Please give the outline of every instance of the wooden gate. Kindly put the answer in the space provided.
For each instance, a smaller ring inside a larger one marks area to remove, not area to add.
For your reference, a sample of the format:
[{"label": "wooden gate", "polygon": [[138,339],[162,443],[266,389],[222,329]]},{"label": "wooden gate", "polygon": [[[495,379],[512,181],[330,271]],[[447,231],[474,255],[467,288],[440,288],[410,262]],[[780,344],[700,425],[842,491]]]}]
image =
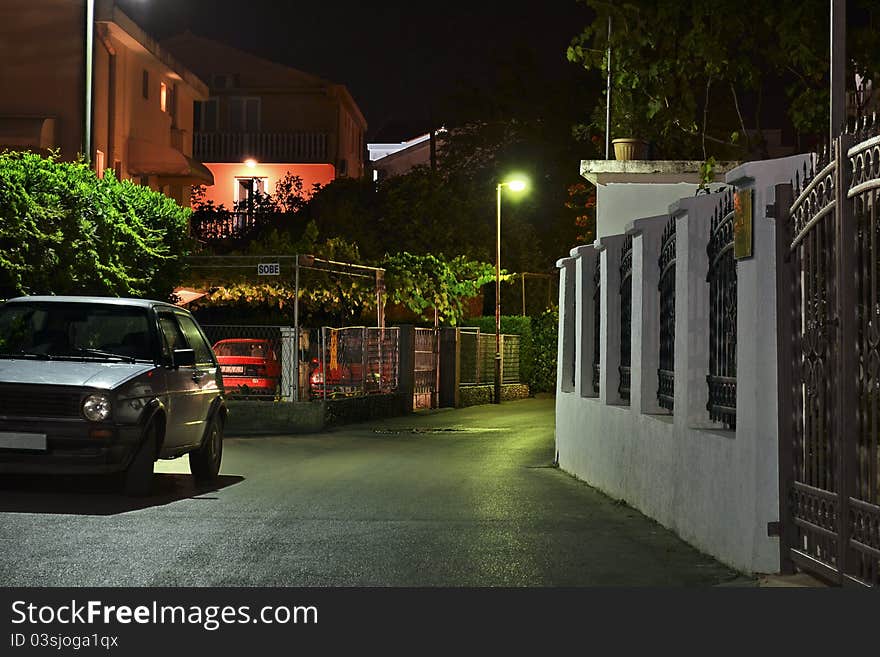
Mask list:
[{"label": "wooden gate", "polygon": [[838,137],[809,168],[797,173],[793,185],[776,186],[778,327],[781,538],[783,568],[795,566],[836,583],[880,586],[880,488],[878,482],[878,437],[880,433],[880,193],[880,127],[874,120]]}]

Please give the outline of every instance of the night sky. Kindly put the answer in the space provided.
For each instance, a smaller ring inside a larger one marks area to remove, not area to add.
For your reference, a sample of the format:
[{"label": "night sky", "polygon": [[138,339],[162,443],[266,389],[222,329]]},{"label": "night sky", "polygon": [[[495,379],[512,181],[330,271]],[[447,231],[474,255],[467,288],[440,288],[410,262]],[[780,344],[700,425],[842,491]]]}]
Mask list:
[{"label": "night sky", "polygon": [[574,0],[551,0],[541,3],[510,0],[504,2],[483,0],[435,2],[389,0],[369,2],[249,0],[118,0],[118,4],[151,34],[161,39],[188,28],[196,33],[347,86],[368,119],[371,134],[389,121],[444,122],[450,96],[463,86],[488,88],[504,70],[524,57],[535,63],[526,74],[529,84],[540,85],[571,76],[574,66],[565,60],[565,49],[572,37],[589,22],[588,11]]}]

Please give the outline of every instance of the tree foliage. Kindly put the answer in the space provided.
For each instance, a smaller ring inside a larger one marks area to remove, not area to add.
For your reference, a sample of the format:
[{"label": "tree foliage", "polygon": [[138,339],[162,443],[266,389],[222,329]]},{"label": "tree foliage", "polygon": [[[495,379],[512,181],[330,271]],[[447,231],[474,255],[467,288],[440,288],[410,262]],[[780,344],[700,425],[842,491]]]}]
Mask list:
[{"label": "tree foliage", "polygon": [[110,170],[101,179],[84,164],[59,162],[54,156],[44,157],[28,152],[2,152],[0,156],[0,249],[0,298],[23,294],[77,294],[169,298],[182,273],[182,260],[188,251],[187,222],[189,212],[164,195],[128,181],[117,181]]},{"label": "tree foliage", "polygon": [[439,321],[454,326],[460,322],[464,314],[464,301],[478,295],[482,286],[495,278],[494,266],[485,263],[472,261],[461,256],[448,260],[440,256],[429,255],[419,256],[405,252],[385,257],[383,264],[387,271],[386,277],[389,299],[424,317],[427,310],[436,311]]},{"label": "tree foliage", "polygon": [[[400,253],[387,256],[377,264],[387,270],[385,279],[387,300],[402,305],[414,313],[432,318],[435,307],[440,321],[452,325],[460,322],[464,311],[464,301],[479,294],[480,287],[494,278],[494,267],[460,257],[448,261],[441,256]],[[190,280],[208,290],[208,294],[192,306],[204,316],[207,309],[215,318],[221,308],[229,315],[263,322],[265,317],[274,316],[276,324],[281,319],[293,322],[295,288],[289,266],[283,278],[271,282],[254,281],[250,274],[243,272]],[[304,269],[301,273],[300,296],[300,322],[304,325],[350,325],[372,320],[376,311],[375,280]],[[358,247],[339,238],[333,238],[315,246],[314,250],[296,250],[300,253],[308,253],[339,262],[359,262]]]},{"label": "tree foliage", "polygon": [[[720,156],[765,154],[761,123],[766,114],[765,97],[776,88],[785,87],[788,119],[798,133],[808,135],[824,132],[827,124],[827,94],[829,6],[826,0],[764,0],[746,3],[727,1],[708,3],[696,1],[630,0],[621,3],[598,0],[582,0],[594,11],[595,19],[573,39],[567,51],[568,59],[594,71],[607,72],[608,22],[611,18],[612,78],[612,137],[642,136],[653,141],[665,157],[693,158],[697,152]],[[869,22],[851,26],[847,47],[854,68],[874,77],[878,74],[877,36]],[[597,107],[587,133],[604,132],[605,107]],[[872,17],[880,5],[876,0],[861,0],[860,15]]]}]

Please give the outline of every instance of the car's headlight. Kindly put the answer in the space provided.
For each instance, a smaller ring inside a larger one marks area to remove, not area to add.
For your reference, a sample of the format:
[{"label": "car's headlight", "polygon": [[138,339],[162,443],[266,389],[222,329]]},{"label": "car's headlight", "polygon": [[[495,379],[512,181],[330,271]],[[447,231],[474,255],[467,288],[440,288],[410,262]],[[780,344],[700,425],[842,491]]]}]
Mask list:
[{"label": "car's headlight", "polygon": [[107,420],[111,414],[111,401],[109,397],[105,395],[96,394],[87,396],[82,405],[82,411],[85,418],[95,422]]}]

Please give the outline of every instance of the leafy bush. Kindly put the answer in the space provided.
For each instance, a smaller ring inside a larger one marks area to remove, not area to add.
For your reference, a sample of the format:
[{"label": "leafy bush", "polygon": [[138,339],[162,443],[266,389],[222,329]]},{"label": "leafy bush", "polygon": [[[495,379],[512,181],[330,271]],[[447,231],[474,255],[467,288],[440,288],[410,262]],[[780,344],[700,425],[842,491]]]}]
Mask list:
[{"label": "leafy bush", "polygon": [[188,250],[187,221],[189,212],[164,195],[128,181],[117,181],[110,170],[102,180],[83,163],[65,163],[31,153],[2,152],[0,159],[0,298],[26,294],[84,294],[168,298],[181,277],[182,261]]},{"label": "leafy bush", "polygon": [[539,316],[532,318],[532,337],[534,353],[534,367],[529,385],[533,393],[542,392],[555,392],[557,373],[558,326],[559,320],[558,309],[554,307],[547,310]]}]

